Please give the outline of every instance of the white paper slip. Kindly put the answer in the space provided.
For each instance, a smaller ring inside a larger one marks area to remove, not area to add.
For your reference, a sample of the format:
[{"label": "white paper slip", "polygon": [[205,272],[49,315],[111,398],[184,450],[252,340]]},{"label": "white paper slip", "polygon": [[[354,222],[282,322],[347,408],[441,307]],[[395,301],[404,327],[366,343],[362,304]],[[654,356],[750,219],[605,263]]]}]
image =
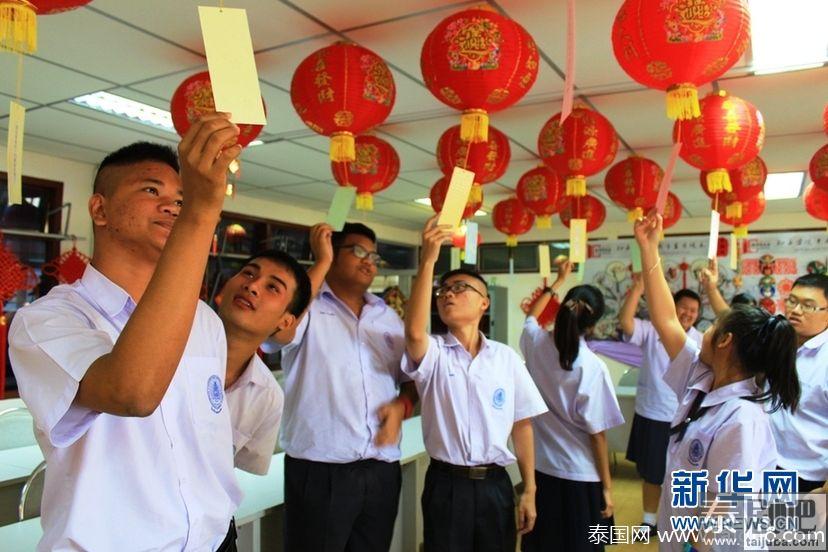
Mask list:
[{"label": "white paper slip", "polygon": [[736,234],[731,233],[730,238],[730,268],[733,270],[738,270],[739,250],[738,252],[739,243],[735,235]]},{"label": "white paper slip", "polygon": [[718,240],[720,225],[720,212],[713,210],[711,213],[708,254],[708,259],[714,259],[717,257],[718,245]]},{"label": "white paper slip", "polygon": [[460,252],[459,248],[451,247],[450,250],[450,270],[454,270],[459,269],[461,265]]},{"label": "white paper slip", "polygon": [[349,186],[345,187],[339,187],[336,191],[332,200],[326,219],[326,223],[330,225],[334,231],[341,231],[343,228],[356,195],[356,188]]},{"label": "white paper slip", "polygon": [[436,225],[447,225],[454,229],[458,229],[469,195],[474,179],[475,173],[456,166],[453,171],[441,212]]},{"label": "white paper slip", "polygon": [[551,265],[549,245],[544,243],[538,245],[539,263],[539,272],[541,277],[546,278],[551,277]]},{"label": "white paper slip", "polygon": [[641,253],[640,248],[637,242],[633,239],[630,248],[631,255],[632,273],[641,273],[642,271]]},{"label": "white paper slip", "polygon": [[570,219],[570,251],[569,260],[574,263],[583,263],[586,259],[586,219]]},{"label": "white paper slip", "polygon": [[466,232],[464,260],[465,264],[476,264],[477,262],[478,223],[474,222],[467,222],[466,225]]},{"label": "white paper slip", "polygon": [[7,146],[7,168],[8,205],[22,204],[23,148],[25,113],[25,107],[12,99],[10,106]]},{"label": "white paper slip", "polygon": [[265,125],[266,120],[248,22],[246,10],[203,6],[199,6],[198,9],[216,111],[232,113],[232,122],[239,124],[250,124]]}]

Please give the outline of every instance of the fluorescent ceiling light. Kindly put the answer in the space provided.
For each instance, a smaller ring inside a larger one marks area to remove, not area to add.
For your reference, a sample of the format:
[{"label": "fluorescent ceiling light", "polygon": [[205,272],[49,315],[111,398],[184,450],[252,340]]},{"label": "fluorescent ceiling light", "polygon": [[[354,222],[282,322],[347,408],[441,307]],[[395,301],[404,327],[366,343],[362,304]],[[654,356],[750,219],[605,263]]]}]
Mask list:
[{"label": "fluorescent ceiling light", "polygon": [[247,146],[248,147],[250,147],[262,145],[265,143],[262,140],[258,139],[250,142]]},{"label": "fluorescent ceiling light", "polygon": [[475,216],[483,216],[487,215],[487,212],[481,209],[480,209],[475,212]]},{"label": "fluorescent ceiling light", "polygon": [[750,0],[749,4],[751,19],[752,59],[754,74],[764,74],[805,69],[824,65],[828,60],[828,35],[825,31],[825,23],[828,19],[828,2],[824,0]]},{"label": "fluorescent ceiling light", "polygon": [[[429,197],[416,199],[413,202],[424,205],[431,206],[431,201]],[[474,216],[484,216],[488,214],[485,210],[479,209],[475,212]]]},{"label": "fluorescent ceiling light", "polygon": [[800,196],[805,174],[803,171],[792,172],[774,173],[769,174],[764,186],[764,192],[766,200],[792,199]]},{"label": "fluorescent ceiling light", "polygon": [[168,132],[175,132],[171,117],[170,112],[104,91],[84,95],[68,100],[74,104],[89,108]]}]

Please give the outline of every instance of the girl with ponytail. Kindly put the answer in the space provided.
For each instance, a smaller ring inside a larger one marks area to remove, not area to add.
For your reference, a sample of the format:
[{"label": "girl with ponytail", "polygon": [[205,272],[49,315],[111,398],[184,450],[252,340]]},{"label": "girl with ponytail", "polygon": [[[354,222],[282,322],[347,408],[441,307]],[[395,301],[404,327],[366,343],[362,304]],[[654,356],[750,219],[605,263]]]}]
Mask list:
[{"label": "girl with ponytail", "polygon": [[599,289],[589,285],[576,286],[567,293],[557,313],[554,330],[551,334],[539,326],[537,319],[572,269],[570,263],[564,263],[552,288],[545,291],[533,306],[526,320],[520,344],[529,371],[550,411],[532,419],[535,436],[536,494],[537,519],[534,531],[524,536],[522,542],[522,551],[592,551],[605,549],[603,545],[589,542],[590,526],[612,525],[613,508],[606,431],[624,422],[605,363],[586,346],[585,338],[604,314],[604,299]]},{"label": "girl with ponytail", "polygon": [[[733,478],[719,479],[720,472],[736,469],[742,475],[751,474],[749,481],[739,481],[739,491],[749,487],[754,493],[762,490],[763,470],[774,470],[777,465],[777,455],[768,412],[783,408],[793,411],[798,403],[800,391],[795,365],[797,342],[795,330],[782,315],[774,316],[757,306],[737,305],[721,313],[715,323],[705,333],[700,347],[686,335],[676,316],[670,291],[660,266],[658,244],[662,229],[662,217],[656,214],[638,220],[635,225],[635,236],[641,250],[645,294],[653,323],[670,358],[670,364],[663,379],[678,397],[679,407],[671,428],[664,485],[659,510],[659,533],[672,530],[671,516],[698,516],[704,513],[700,508],[706,497],[702,493],[699,505],[692,504],[686,508],[673,507],[673,472],[707,470],[707,499],[721,491],[729,494],[734,491]],[[717,534],[704,532],[692,536],[688,543],[702,550],[716,549],[712,537],[743,537],[739,534]],[[680,552],[684,544],[673,539],[661,539],[660,550]]]}]

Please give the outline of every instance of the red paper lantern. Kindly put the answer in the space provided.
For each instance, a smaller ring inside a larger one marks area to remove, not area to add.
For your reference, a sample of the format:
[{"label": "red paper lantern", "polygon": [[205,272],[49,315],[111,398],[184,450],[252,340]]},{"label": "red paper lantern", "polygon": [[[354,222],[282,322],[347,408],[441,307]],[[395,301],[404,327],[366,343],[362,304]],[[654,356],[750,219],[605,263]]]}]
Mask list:
[{"label": "red paper lantern", "polygon": [[586,230],[588,233],[598,229],[603,223],[606,217],[606,209],[602,202],[593,196],[588,195],[583,197],[572,197],[564,198],[561,203],[559,216],[563,224],[568,228],[570,227],[570,221],[575,218],[586,219]]},{"label": "red paper lantern", "polygon": [[[719,194],[719,198],[727,203],[729,210],[728,215],[733,218],[740,218],[743,202],[749,200],[763,191],[768,172],[766,165],[760,156],[739,168],[728,170],[732,191]],[[711,193],[706,186],[708,172],[703,170],[700,174],[700,181],[703,191],[710,197],[715,199],[717,194]]]},{"label": "red paper lantern", "polygon": [[387,142],[374,136],[364,135],[355,138],[355,162],[331,162],[332,170],[337,183],[341,186],[353,186],[357,188],[356,208],[362,210],[373,210],[373,194],[388,188],[394,181],[398,175],[400,166],[399,156],[393,147]]},{"label": "red paper lantern", "polygon": [[506,246],[513,247],[517,245],[517,236],[528,232],[532,227],[534,223],[534,214],[524,206],[518,199],[513,197],[508,199],[502,200],[495,205],[492,214],[492,218],[495,228],[499,231],[507,235]]},{"label": "red paper lantern", "polygon": [[475,173],[475,179],[471,194],[472,198],[476,201],[480,200],[482,191],[479,186],[495,181],[505,174],[511,155],[509,141],[505,134],[494,127],[490,126],[487,140],[480,142],[464,142],[461,138],[461,126],[457,125],[446,130],[441,136],[437,145],[437,160],[441,171],[447,176],[451,176],[455,166],[464,168]]},{"label": "red paper lantern", "polygon": [[[450,181],[449,177],[443,177],[436,182],[431,188],[429,196],[433,210],[437,213],[441,211],[444,203]],[[472,199],[471,194],[465,208],[462,218],[467,219],[473,217],[478,210],[482,207],[483,199],[482,195],[477,199]]]},{"label": "red paper lantern", "polygon": [[518,198],[524,206],[535,214],[538,229],[547,229],[552,227],[551,216],[557,212],[559,202],[563,196],[564,188],[560,177],[553,171],[544,165],[526,172],[519,180],[516,189],[516,193]]},{"label": "red paper lantern", "polygon": [[807,186],[803,195],[803,199],[806,210],[810,215],[820,220],[828,222],[828,190],[823,189],[818,187],[812,183]]},{"label": "red paper lantern", "polygon": [[665,230],[675,225],[680,220],[682,213],[682,205],[678,197],[673,192],[668,192],[667,198],[662,216],[663,218],[663,229]]},{"label": "red paper lantern", "polygon": [[338,42],[313,53],[301,62],[294,73],[291,84],[291,100],[298,115],[306,125],[319,134],[331,137],[331,161],[353,161],[355,157],[354,135],[360,134],[383,122],[391,112],[395,99],[395,86],[392,74],[382,58],[366,48],[347,42]]},{"label": "red paper lantern", "polygon": [[[205,71],[191,76],[184,80],[177,88],[172,96],[170,109],[174,127],[180,136],[184,136],[194,122],[202,116],[216,111],[209,72]],[[238,140],[239,145],[244,147],[257,138],[262,129],[263,125],[255,125],[241,124]]]},{"label": "red paper lantern", "polygon": [[476,7],[452,14],[439,23],[426,38],[421,54],[421,68],[425,84],[436,98],[450,107],[464,112],[461,121],[461,136],[464,141],[480,142],[487,140],[488,114],[511,106],[525,95],[536,80],[538,69],[538,53],[533,38],[517,23],[488,8]]},{"label": "red paper lantern", "polygon": [[36,9],[37,15],[48,15],[60,13],[76,9],[85,5],[89,4],[92,0],[29,0],[30,3],[33,4]]},{"label": "red paper lantern", "polygon": [[734,235],[738,238],[742,238],[747,237],[747,226],[759,219],[764,212],[766,203],[764,193],[761,192],[754,197],[746,201],[742,202],[742,209],[741,216],[737,217],[728,215],[728,203],[720,200],[717,207],[714,199],[712,204],[712,208],[717,209],[721,216],[720,220],[725,223],[734,226]]},{"label": "red paper lantern", "polygon": [[[466,244],[466,240],[467,228],[465,224],[460,226],[457,230],[452,236],[452,246],[456,248],[465,249]],[[477,238],[477,246],[479,247],[483,242],[481,234],[478,231]]]},{"label": "red paper lantern", "polygon": [[706,183],[708,191],[714,194],[723,191],[733,191],[728,171],[743,166],[758,156],[764,144],[765,130],[762,115],[751,103],[722,91],[710,94],[701,100],[701,117],[692,120],[678,121],[674,124],[673,137],[674,142],[682,141],[680,156],[689,164],[697,168],[708,172]]},{"label": "red paper lantern", "polygon": [[669,118],[682,120],[700,117],[697,87],[718,78],[734,65],[746,50],[750,42],[750,17],[746,0],[626,0],[617,13],[612,30],[613,51],[619,64],[632,79],[650,88],[667,91],[667,114]]},{"label": "red paper lantern", "polygon": [[641,216],[655,205],[663,176],[663,172],[657,163],[649,159],[636,156],[632,156],[617,163],[610,168],[605,177],[605,187],[610,199],[618,205],[628,210],[628,220],[632,221]]},{"label": "red paper lantern", "polygon": [[816,186],[817,187],[828,192],[828,144],[826,144],[817,151],[811,159],[809,166],[809,174],[811,179]]},{"label": "red paper lantern", "polygon": [[540,132],[538,140],[538,149],[541,157],[547,166],[566,179],[566,196],[586,196],[586,177],[596,174],[613,162],[618,149],[618,139],[612,124],[598,112],[584,107],[575,107],[561,127],[560,121],[561,113],[557,114],[547,121]]}]

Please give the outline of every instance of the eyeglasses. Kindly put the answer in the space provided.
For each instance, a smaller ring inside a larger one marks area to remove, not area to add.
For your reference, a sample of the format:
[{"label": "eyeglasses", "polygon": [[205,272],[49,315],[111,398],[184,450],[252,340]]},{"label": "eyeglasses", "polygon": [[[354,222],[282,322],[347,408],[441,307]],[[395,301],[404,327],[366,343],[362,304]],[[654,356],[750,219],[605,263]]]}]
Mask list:
[{"label": "eyeglasses", "polygon": [[467,291],[468,290],[472,290],[485,298],[488,296],[481,292],[472,285],[462,281],[457,281],[451,284],[445,284],[435,289],[435,296],[439,298],[446,295],[449,291],[455,295],[458,295]]},{"label": "eyeglasses", "polygon": [[361,260],[366,258],[375,265],[379,265],[382,260],[380,254],[374,251],[368,251],[363,247],[357,244],[349,245],[340,246],[339,249],[350,249],[356,258],[361,259]]},{"label": "eyeglasses", "polygon": [[790,311],[796,310],[797,306],[801,307],[802,312],[809,314],[821,311],[828,311],[828,307],[818,307],[813,303],[806,303],[802,302],[797,298],[793,296],[790,296],[785,299],[785,307]]}]

